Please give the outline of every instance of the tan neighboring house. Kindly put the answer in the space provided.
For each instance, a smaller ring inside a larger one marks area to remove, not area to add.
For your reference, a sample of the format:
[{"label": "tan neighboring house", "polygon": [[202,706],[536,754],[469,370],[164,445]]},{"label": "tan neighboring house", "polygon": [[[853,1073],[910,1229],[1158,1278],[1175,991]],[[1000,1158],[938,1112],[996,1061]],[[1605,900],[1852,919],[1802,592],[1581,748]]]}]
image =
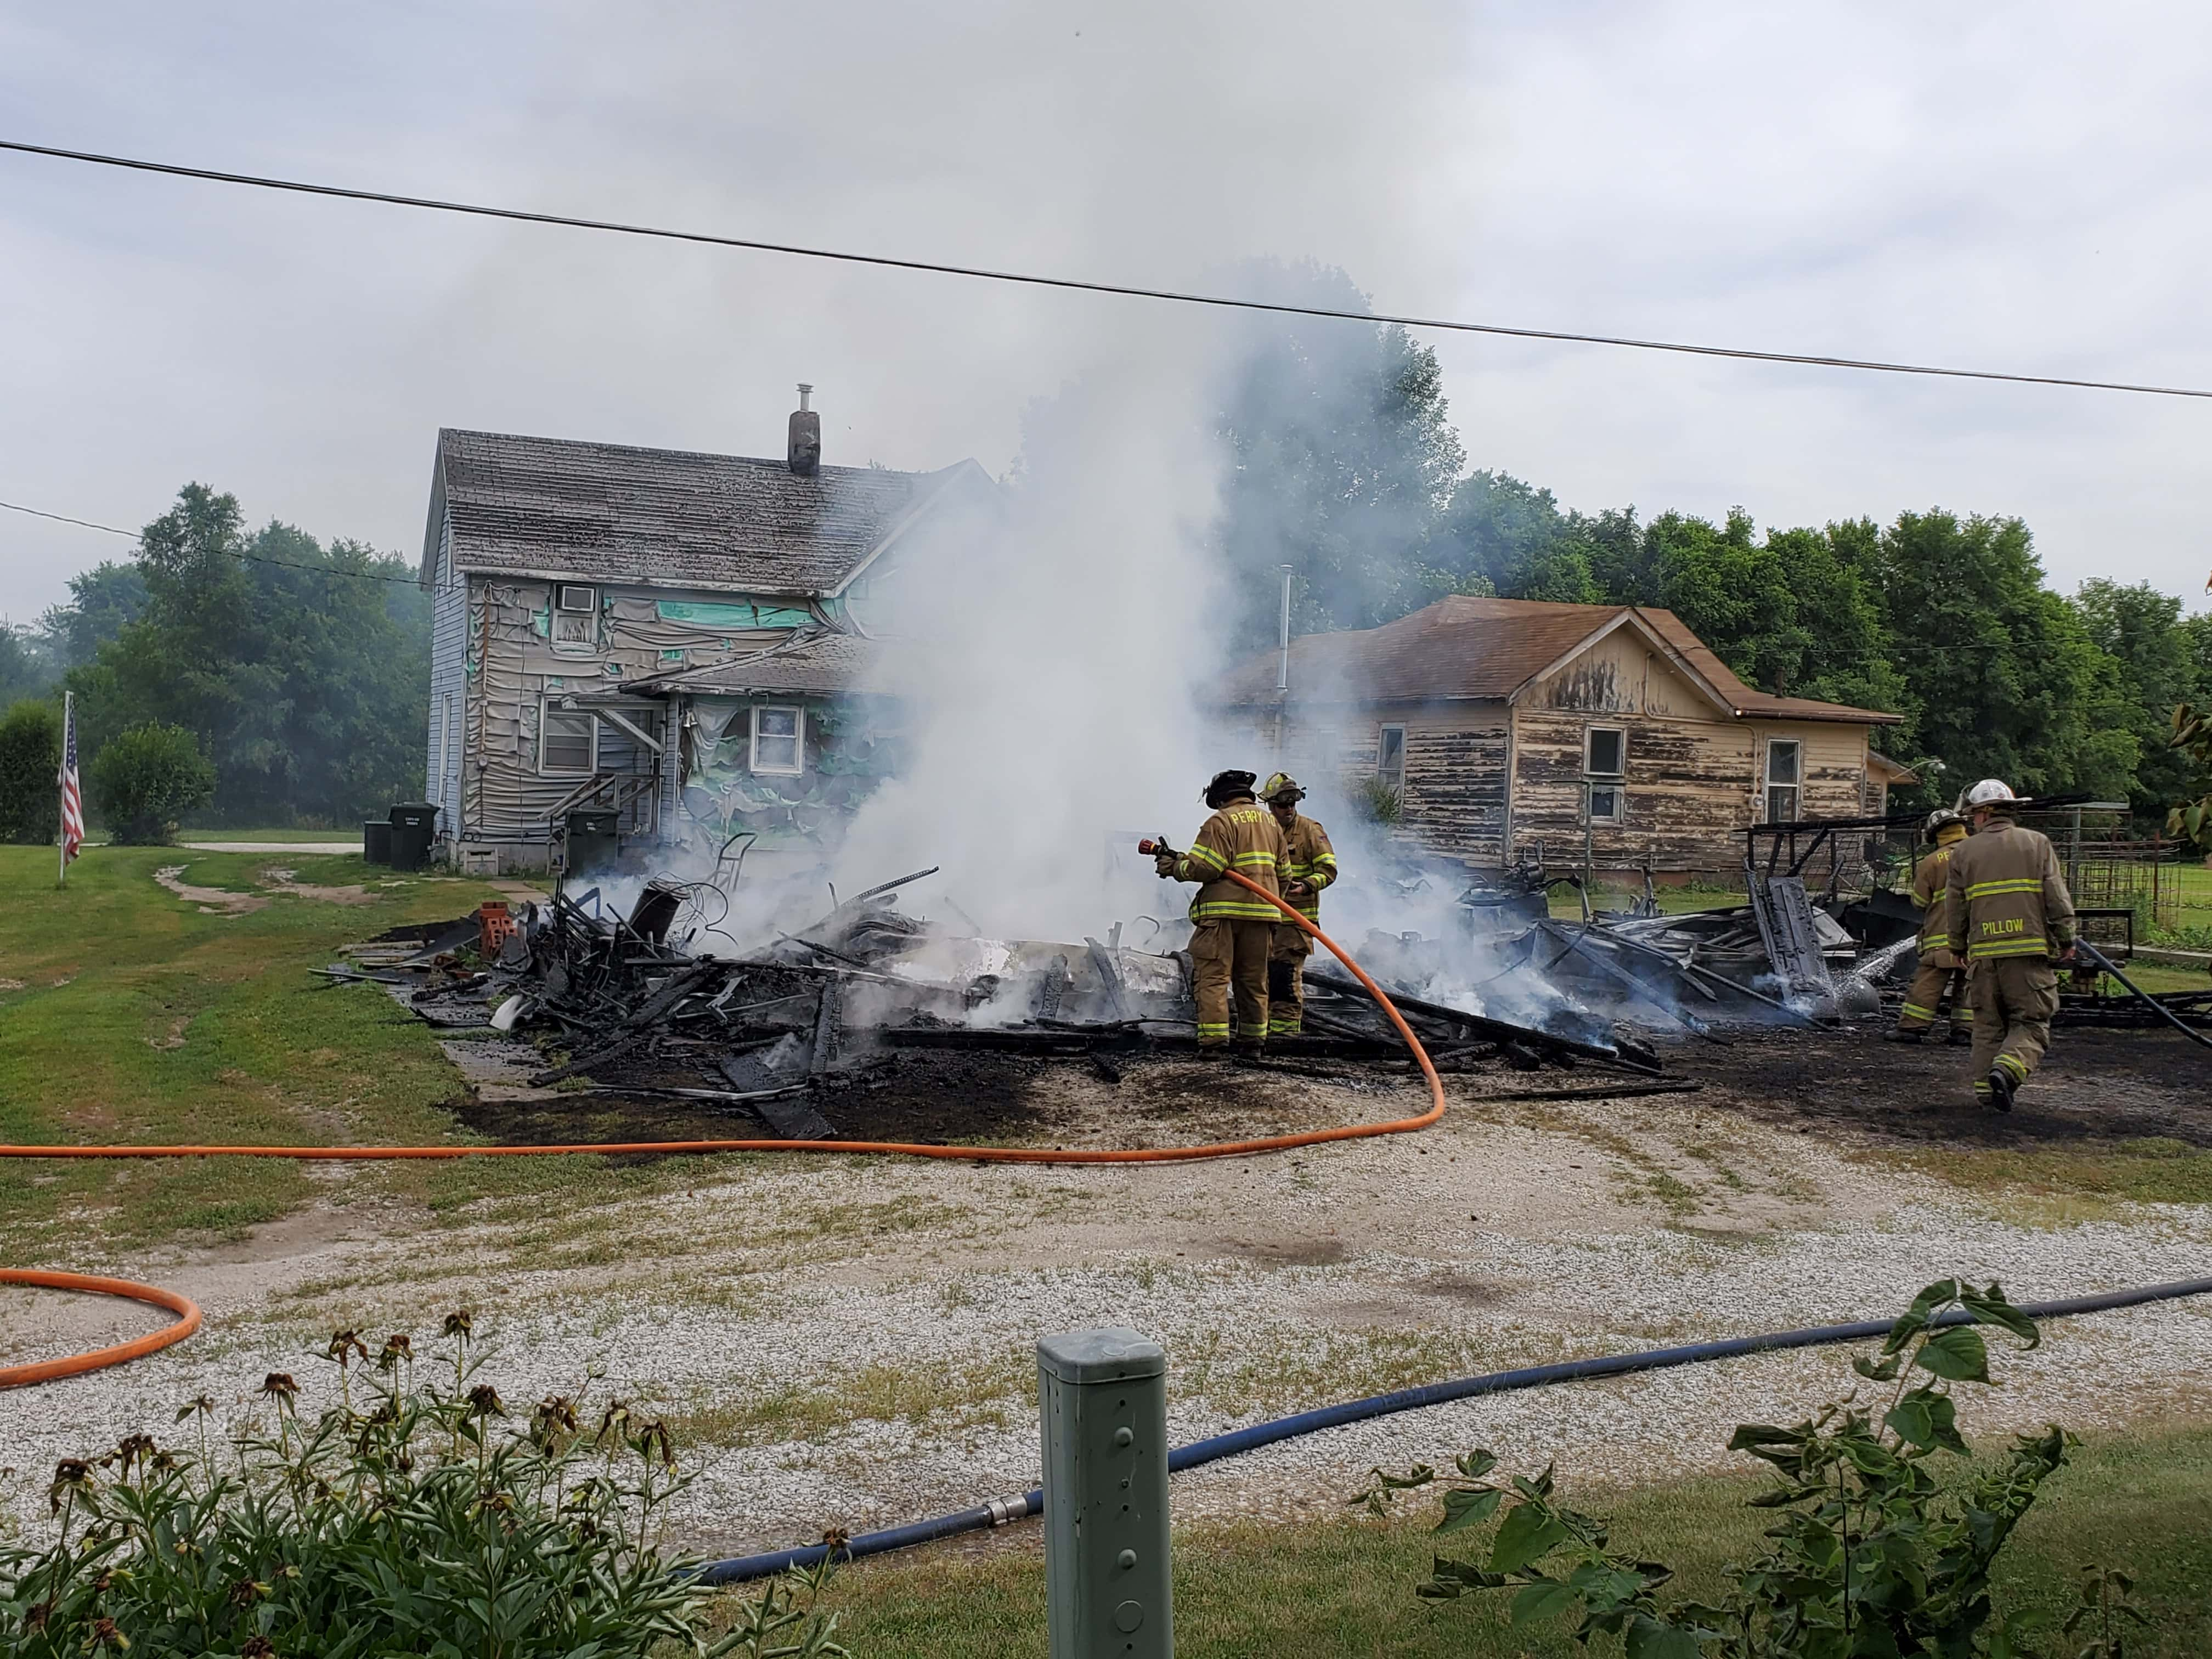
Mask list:
[{"label": "tan neighboring house", "polygon": [[1399,839],[1477,866],[1542,858],[1555,866],[1580,865],[1586,848],[1597,868],[1678,873],[1735,870],[1744,859],[1743,828],[1760,822],[1866,816],[1886,810],[1887,789],[1914,776],[1869,746],[1869,735],[1899,715],[1759,692],[1744,684],[1678,617],[1667,610],[1454,597],[1376,629],[1304,636],[1291,642],[1285,692],[1276,652],[1244,662],[1222,682],[1220,702],[1249,736],[1252,758],[1354,794],[1379,782],[1400,799]]}]

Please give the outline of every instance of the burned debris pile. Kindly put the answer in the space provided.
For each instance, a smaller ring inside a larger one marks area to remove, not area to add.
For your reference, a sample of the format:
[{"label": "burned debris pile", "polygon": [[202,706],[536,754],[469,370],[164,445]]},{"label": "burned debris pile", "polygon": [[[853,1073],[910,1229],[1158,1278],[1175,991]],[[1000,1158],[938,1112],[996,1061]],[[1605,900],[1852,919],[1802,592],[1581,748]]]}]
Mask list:
[{"label": "burned debris pile", "polygon": [[[936,872],[921,870],[848,898],[807,925],[724,956],[707,947],[727,941],[720,891],[656,878],[624,907],[599,888],[557,886],[550,902],[487,907],[483,915],[356,946],[349,965],[321,970],[332,980],[376,980],[433,1024],[528,1038],[542,1057],[526,1079],[548,1107],[574,1092],[668,1097],[755,1115],[781,1137],[835,1139],[841,1095],[888,1081],[910,1054],[950,1050],[1077,1060],[1110,1085],[1133,1059],[1188,1054],[1196,1048],[1190,963],[1184,953],[1125,946],[1119,924],[1077,943],[1003,939],[946,931],[899,907],[899,890]],[[1662,1070],[1657,1053],[1598,1018],[1553,1017],[1540,1027],[1396,988],[1392,995],[1441,1070],[1603,1066],[1650,1077]],[[1307,973],[1306,1034],[1273,1039],[1259,1067],[1304,1072],[1313,1060],[1400,1073],[1409,1065],[1404,1043],[1356,981],[1324,957]],[[1442,948],[1377,936],[1390,946],[1379,975],[1387,988],[1435,981]]]}]

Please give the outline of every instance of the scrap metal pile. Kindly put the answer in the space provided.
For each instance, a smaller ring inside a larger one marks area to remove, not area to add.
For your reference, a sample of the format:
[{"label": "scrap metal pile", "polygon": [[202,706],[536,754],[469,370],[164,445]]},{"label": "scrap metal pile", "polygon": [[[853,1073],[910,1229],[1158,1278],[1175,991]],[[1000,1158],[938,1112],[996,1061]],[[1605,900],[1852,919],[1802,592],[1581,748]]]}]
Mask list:
[{"label": "scrap metal pile", "polygon": [[[596,887],[483,919],[474,917],[356,948],[352,966],[321,970],[335,979],[376,979],[433,1024],[529,1036],[546,1059],[527,1080],[537,1088],[672,1097],[751,1113],[787,1138],[832,1139],[839,1093],[889,1079],[909,1052],[948,1049],[1073,1058],[1112,1084],[1129,1058],[1194,1049],[1195,1018],[1188,955],[1122,945],[1120,926],[1077,943],[1000,939],[948,932],[898,907],[897,890],[936,872],[925,870],[872,888],[760,947],[722,956],[703,947],[723,939],[719,890],[655,878],[627,908],[610,906]],[[1569,1067],[1586,1062],[1650,1077],[1662,1070],[1656,1052],[1599,1018],[1564,1014],[1540,1027],[1394,988],[1393,998],[1441,1069]],[[1402,1068],[1406,1046],[1358,984],[1324,956],[1307,972],[1306,1036],[1271,1040],[1263,1066],[1296,1068],[1307,1059]],[[1392,947],[1378,975],[1389,988],[1430,984],[1443,947],[1376,936]]]}]

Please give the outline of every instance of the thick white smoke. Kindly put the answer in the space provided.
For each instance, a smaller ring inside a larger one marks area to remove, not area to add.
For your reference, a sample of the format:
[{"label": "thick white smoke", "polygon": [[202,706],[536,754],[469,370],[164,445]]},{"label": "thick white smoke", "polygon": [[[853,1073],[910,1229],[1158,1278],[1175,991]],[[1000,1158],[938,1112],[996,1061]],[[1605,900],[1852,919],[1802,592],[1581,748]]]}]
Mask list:
[{"label": "thick white smoke", "polygon": [[860,811],[836,863],[841,891],[932,864],[945,874],[915,894],[915,907],[1000,936],[1073,939],[1099,933],[1135,907],[1179,915],[1184,897],[1161,892],[1128,833],[1164,831],[1181,840],[1202,815],[1197,793],[1213,767],[1234,763],[1200,712],[1195,693],[1226,661],[1226,585],[1208,545],[1224,457],[1212,421],[1222,331],[1205,319],[1155,316],[1113,337],[1063,392],[1031,407],[1019,468],[1003,489],[1000,512],[951,524],[908,555],[890,629],[896,636],[894,682],[907,702],[912,735],[908,763]]}]

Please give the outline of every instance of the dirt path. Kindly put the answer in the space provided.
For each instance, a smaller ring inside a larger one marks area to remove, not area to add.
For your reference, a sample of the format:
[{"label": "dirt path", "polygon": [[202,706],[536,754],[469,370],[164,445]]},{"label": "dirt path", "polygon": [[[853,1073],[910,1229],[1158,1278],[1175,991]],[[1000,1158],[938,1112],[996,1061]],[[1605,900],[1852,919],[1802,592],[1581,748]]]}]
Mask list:
[{"label": "dirt path", "polygon": [[[2005,1122],[1948,1103],[1962,1054],[1882,1047],[1867,1030],[1668,1055],[1709,1085],[1698,1095],[1563,1103],[1496,1099],[1518,1087],[1596,1085],[1597,1073],[1452,1079],[1446,1121],[1428,1133],[1198,1165],[1041,1169],[766,1157],[703,1166],[696,1187],[635,1198],[489,1200],[442,1219],[366,1200],[325,1204],[227,1250],[113,1265],[201,1298],[210,1318],[204,1337],[128,1369],[0,1400],[0,1431],[22,1477],[7,1496],[30,1520],[52,1461],[166,1422],[175,1402],[203,1390],[242,1405],[264,1370],[319,1370],[301,1356],[339,1324],[429,1334],[453,1305],[477,1308],[503,1395],[571,1390],[593,1360],[614,1392],[670,1416],[701,1478],[684,1500],[690,1540],[736,1550],[907,1519],[1022,1489],[1036,1479],[1032,1348],[1040,1334],[1097,1323],[1133,1324],[1167,1344],[1178,1441],[1329,1401],[1519,1364],[1893,1312],[1925,1281],[1953,1273],[2000,1279],[2021,1299],[2203,1274],[2212,1260],[2212,1206],[2105,1205],[2094,1219],[2054,1227],[1905,1165],[1896,1154],[2014,1144],[2081,1148],[2147,1133],[2212,1145],[2212,1106],[2181,1045],[2149,1034],[2063,1034],[2055,1061]],[[1735,1463],[1722,1449],[1730,1422],[1800,1414],[1848,1386],[1847,1352],[1806,1352],[1439,1407],[1334,1431],[1177,1479],[1179,1516],[1322,1513],[1375,1464],[1434,1463],[1479,1443],[1589,1487]],[[1133,1064],[1117,1088],[1076,1063],[929,1055],[826,1111],[848,1131],[1078,1144],[1191,1139],[1403,1113],[1419,1094],[1411,1081],[1222,1071],[1172,1059]],[[1964,1409],[1970,1436],[2057,1419],[2080,1430],[2212,1412],[2212,1306],[2179,1303],[2055,1325],[2043,1350],[1998,1361],[2005,1386]],[[498,1135],[571,1139],[577,1127],[673,1135],[741,1119],[590,1096],[568,1103],[485,1102],[465,1109],[470,1126]],[[100,1325],[143,1329],[149,1315],[30,1313],[10,1303],[0,1316],[0,1352],[16,1358]]]}]

